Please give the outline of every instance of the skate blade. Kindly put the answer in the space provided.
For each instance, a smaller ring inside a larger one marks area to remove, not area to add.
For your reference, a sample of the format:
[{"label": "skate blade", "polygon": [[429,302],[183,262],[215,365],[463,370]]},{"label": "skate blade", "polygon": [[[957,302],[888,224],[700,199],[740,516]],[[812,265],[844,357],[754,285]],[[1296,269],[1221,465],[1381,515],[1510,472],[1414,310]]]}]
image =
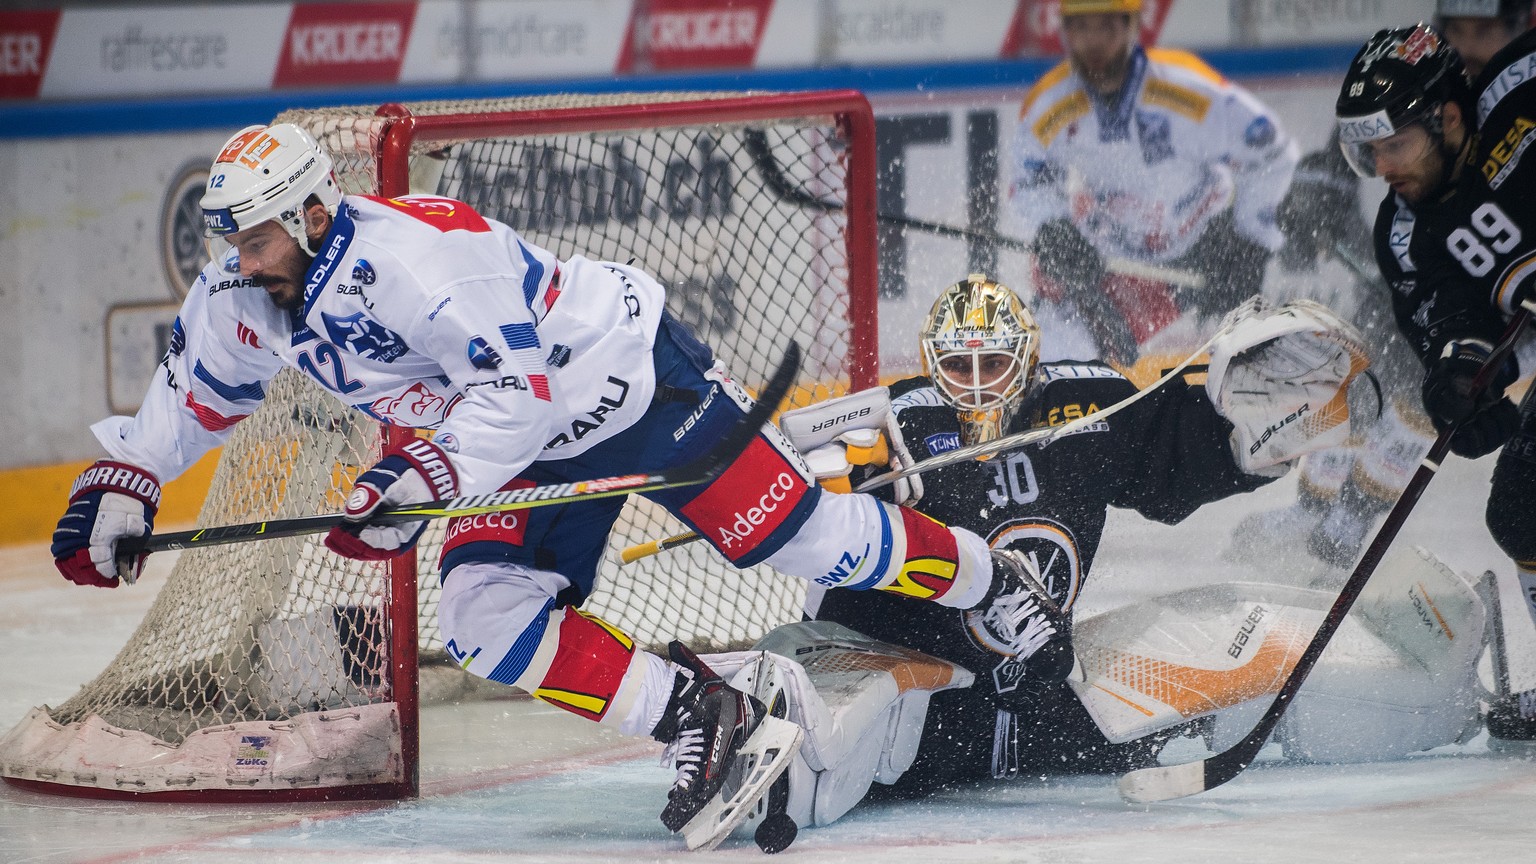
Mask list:
[{"label": "skate blade", "polygon": [[789,721],[770,716],[764,718],[759,726],[736,754],[737,759],[753,757],[753,765],[746,780],[728,801],[722,796],[715,797],[680,830],[689,851],[706,851],[714,849],[751,814],[757,801],[767,793],[772,783],[786,771],[804,739],[804,729]]}]

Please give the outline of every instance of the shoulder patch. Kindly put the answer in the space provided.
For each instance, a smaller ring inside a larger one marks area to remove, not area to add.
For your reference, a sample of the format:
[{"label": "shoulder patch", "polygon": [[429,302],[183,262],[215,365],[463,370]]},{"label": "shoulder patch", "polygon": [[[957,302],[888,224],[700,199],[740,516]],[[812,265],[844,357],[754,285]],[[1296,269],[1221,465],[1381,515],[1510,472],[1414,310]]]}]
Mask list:
[{"label": "shoulder patch", "polygon": [[1064,127],[1088,114],[1092,108],[1086,95],[1081,90],[1075,90],[1046,109],[1032,127],[1032,131],[1041,143],[1042,147],[1049,147],[1052,141]]},{"label": "shoulder patch", "polygon": [[1150,106],[1160,107],[1186,117],[1197,123],[1203,122],[1211,104],[1211,98],[1191,88],[1160,79],[1149,77],[1143,87],[1142,96],[1143,103]]},{"label": "shoulder patch", "polygon": [[944,404],[935,386],[930,384],[907,392],[892,400],[891,404],[893,413],[898,414],[905,409],[919,407],[936,407]]}]

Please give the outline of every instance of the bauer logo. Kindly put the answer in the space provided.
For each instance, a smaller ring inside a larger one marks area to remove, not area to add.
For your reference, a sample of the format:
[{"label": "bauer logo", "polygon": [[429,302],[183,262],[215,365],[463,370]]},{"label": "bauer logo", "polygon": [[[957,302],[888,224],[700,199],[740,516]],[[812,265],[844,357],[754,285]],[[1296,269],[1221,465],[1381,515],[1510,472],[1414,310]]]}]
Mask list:
[{"label": "bauer logo", "polygon": [[498,352],[481,337],[477,336],[470,339],[466,350],[469,362],[477,369],[489,371],[499,368],[502,362]]}]

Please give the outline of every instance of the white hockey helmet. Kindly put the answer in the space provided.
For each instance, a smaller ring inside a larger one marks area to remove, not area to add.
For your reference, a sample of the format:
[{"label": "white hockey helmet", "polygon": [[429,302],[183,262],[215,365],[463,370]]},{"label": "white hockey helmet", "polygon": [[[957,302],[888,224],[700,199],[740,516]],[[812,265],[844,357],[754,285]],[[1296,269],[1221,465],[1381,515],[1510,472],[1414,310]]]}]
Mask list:
[{"label": "white hockey helmet", "polygon": [[332,161],[308,132],[292,123],[268,126],[254,125],[243,129],[226,142],[212,164],[201,205],[211,258],[220,261],[228,249],[227,236],[270,220],[276,220],[306,251],[310,251],[304,221],[304,203],[314,194],[333,216],[342,196],[332,173]]},{"label": "white hockey helmet", "polygon": [[[929,313],[921,335],[922,372],[933,380],[942,399],[959,412],[965,444],[980,443],[1000,436],[1022,400],[1038,361],[1040,330],[1032,314],[1013,291],[982,274],[973,274],[943,291]],[[951,373],[952,357],[970,361],[959,364],[966,374]]]}]

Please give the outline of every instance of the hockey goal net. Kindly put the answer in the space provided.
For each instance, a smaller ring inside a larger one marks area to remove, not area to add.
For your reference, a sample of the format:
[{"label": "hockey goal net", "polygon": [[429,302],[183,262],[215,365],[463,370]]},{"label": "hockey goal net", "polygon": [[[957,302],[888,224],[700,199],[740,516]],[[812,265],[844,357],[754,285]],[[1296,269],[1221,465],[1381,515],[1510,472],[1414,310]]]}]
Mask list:
[{"label": "hockey goal net", "polygon": [[[796,405],[871,385],[876,379],[873,119],[864,97],[850,91],[800,94],[622,94],[416,104],[290,112],[277,119],[307,127],[333,156],[344,192],[387,195],[426,192],[458,198],[563,257],[575,254],[640,264],[670,287],[669,311],[695,329],[746,387],[762,384],[792,338],[806,348]],[[448,661],[436,628],[438,524],[413,556],[380,566],[347,561],[325,551],[317,536],[248,542],[184,552],[139,628],[109,667],[63,705],[35,709],[0,741],[0,773],[23,785],[76,795],[238,800],[398,797],[416,794],[419,696],[457,697],[476,685]],[[338,511],[353,479],[376,459],[382,443],[410,430],[386,429],[290,369],[271,383],[266,400],[226,444],[198,524],[215,525]],[[701,543],[619,568],[617,550],[683,530],[667,513],[633,498],[615,531],[595,591],[583,607],[653,646],[675,637],[708,649],[749,643],[779,623],[798,619],[803,583],[768,570],[734,571]]]}]

